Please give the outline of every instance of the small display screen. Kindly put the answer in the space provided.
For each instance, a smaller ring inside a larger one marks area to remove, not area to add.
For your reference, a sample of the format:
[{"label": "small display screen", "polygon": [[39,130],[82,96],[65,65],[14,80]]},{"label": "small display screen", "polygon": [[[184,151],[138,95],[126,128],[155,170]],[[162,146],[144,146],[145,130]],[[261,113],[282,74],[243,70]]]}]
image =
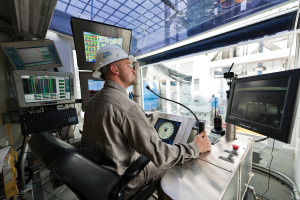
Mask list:
[{"label": "small display screen", "polygon": [[89,79],[88,82],[88,89],[89,99],[93,97],[98,91],[102,89],[104,85],[104,81],[96,80]]},{"label": "small display screen", "polygon": [[25,102],[28,103],[41,102],[48,101],[52,101],[67,100],[71,99],[70,82],[70,77],[53,76],[41,75],[21,75],[21,76],[25,98]]},{"label": "small display screen", "polygon": [[289,81],[289,77],[284,77],[286,78],[253,81],[247,82],[235,83],[234,94],[231,105],[230,116],[238,118],[276,128],[280,128],[286,97]]},{"label": "small display screen", "polygon": [[160,118],[159,117],[154,127],[158,133],[159,138],[164,142],[165,142],[169,144],[173,144],[175,138],[179,128],[181,124],[181,122],[174,121],[166,119]]},{"label": "small display screen", "polygon": [[30,67],[38,65],[50,64],[54,63],[53,59],[47,47],[33,47],[35,48],[29,47],[31,48],[18,48],[17,51],[21,59],[26,67]]},{"label": "small display screen", "polygon": [[95,56],[98,50],[104,46],[112,44],[120,46],[122,49],[123,43],[123,38],[118,38],[105,36],[93,33],[87,32],[83,32],[84,37],[84,41],[85,51],[86,62],[95,62]]}]

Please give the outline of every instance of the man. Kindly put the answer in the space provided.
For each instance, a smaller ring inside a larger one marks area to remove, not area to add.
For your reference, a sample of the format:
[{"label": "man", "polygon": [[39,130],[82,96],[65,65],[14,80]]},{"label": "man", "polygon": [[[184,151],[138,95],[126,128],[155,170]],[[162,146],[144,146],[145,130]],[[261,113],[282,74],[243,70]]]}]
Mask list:
[{"label": "man", "polygon": [[188,144],[179,144],[171,145],[164,143],[160,140],[156,131],[149,122],[140,106],[128,98],[126,88],[136,83],[135,71],[129,61],[128,56],[121,48],[115,45],[111,45],[101,48],[96,55],[96,69],[94,75],[100,76],[105,79],[105,83],[104,88],[93,97],[85,109],[85,113],[82,140],[82,145],[94,148],[92,159],[104,166],[116,172],[117,174],[122,175],[129,166],[142,154],[146,156],[151,161],[138,176],[138,177],[131,181],[125,190],[124,194],[126,199],[133,195],[142,187],[156,180],[160,179],[166,169],[170,168],[177,164],[182,163],[191,159],[197,158],[200,153],[211,150],[211,145],[204,131],[197,135],[192,143]]}]

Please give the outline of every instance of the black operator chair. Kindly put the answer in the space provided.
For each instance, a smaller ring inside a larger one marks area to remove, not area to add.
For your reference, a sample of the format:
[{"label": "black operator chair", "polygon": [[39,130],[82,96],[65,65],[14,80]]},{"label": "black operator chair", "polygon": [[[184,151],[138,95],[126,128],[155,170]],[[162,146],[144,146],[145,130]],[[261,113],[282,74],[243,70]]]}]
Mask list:
[{"label": "black operator chair", "polygon": [[[63,181],[75,194],[80,200],[92,200],[96,199],[109,200],[114,199],[119,200],[123,200],[123,191],[129,181],[136,177],[149,162],[149,160],[143,155],[127,169],[123,176],[119,176],[114,172],[96,164],[83,156],[75,147],[61,140],[48,132],[41,132],[43,133],[33,134],[30,139],[29,144],[30,148],[34,155],[41,159],[49,170]],[[149,198],[158,187],[159,181],[157,181],[143,188],[130,198],[131,200],[135,200],[139,199],[144,200]]]}]

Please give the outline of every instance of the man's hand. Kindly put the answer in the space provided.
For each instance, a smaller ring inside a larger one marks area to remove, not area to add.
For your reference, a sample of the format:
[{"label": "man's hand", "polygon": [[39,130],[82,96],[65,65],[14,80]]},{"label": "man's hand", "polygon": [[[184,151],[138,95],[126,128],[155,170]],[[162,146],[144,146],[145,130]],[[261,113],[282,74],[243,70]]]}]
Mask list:
[{"label": "man's hand", "polygon": [[200,153],[202,153],[210,151],[212,147],[211,148],[211,144],[207,136],[205,131],[202,131],[200,134],[195,137],[193,141],[197,144],[200,149]]}]

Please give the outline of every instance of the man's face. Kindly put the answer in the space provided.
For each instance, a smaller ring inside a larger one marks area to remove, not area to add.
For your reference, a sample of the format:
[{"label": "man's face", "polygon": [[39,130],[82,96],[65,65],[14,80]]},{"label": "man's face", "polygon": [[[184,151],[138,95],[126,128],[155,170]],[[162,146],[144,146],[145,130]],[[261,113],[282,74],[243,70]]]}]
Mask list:
[{"label": "man's face", "polygon": [[130,59],[125,59],[118,61],[115,63],[117,66],[119,70],[119,76],[125,86],[128,87],[136,83],[137,80],[136,79],[135,70],[134,70],[132,65],[129,60]]}]

